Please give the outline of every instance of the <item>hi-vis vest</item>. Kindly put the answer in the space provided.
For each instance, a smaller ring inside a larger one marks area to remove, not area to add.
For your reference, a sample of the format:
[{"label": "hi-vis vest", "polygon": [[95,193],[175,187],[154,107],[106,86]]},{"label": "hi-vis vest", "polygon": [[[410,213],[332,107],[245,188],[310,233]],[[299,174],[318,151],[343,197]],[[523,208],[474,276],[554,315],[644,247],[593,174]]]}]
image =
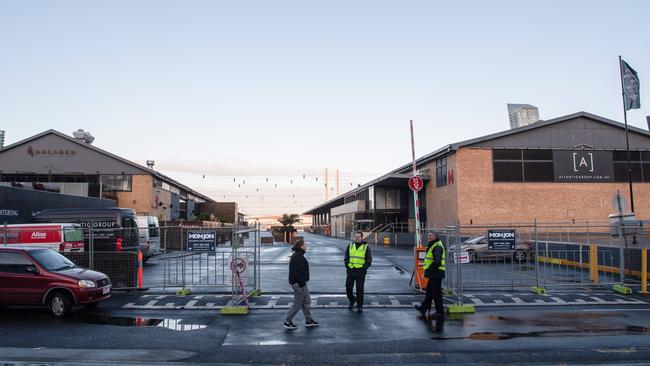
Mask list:
[{"label": "hi-vis vest", "polygon": [[367,244],[363,244],[358,247],[356,243],[352,242],[349,247],[349,260],[348,267],[352,269],[357,268],[363,268],[365,262],[365,258],[366,254]]},{"label": "hi-vis vest", "polygon": [[424,263],[423,267],[425,271],[426,270],[430,267],[433,262],[433,252],[434,248],[438,246],[441,247],[442,251],[442,256],[441,260],[440,265],[437,270],[445,271],[446,267],[446,262],[445,257],[446,259],[445,249],[441,241],[439,240],[433,244],[427,252],[424,261]]}]

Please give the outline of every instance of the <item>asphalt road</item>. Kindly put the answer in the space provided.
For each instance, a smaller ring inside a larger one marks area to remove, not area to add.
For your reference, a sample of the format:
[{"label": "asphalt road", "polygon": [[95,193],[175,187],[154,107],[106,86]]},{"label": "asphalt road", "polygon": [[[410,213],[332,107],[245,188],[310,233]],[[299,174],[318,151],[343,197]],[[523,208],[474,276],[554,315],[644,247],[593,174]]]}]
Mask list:
[{"label": "asphalt road", "polygon": [[[0,364],[129,364],[296,364],[459,364],[647,364],[650,359],[650,305],[645,297],[638,295],[628,297],[614,294],[604,289],[575,288],[568,292],[550,293],[546,296],[523,293],[482,291],[469,293],[465,301],[477,304],[477,313],[447,319],[442,322],[430,322],[418,317],[412,306],[421,297],[408,286],[408,277],[394,267],[409,269],[409,251],[391,248],[373,247],[375,263],[368,279],[369,304],[363,314],[347,311],[342,293],[344,273],[341,269],[344,242],[317,237],[308,237],[308,256],[312,269],[312,290],[316,291],[313,314],[322,326],[288,331],[281,327],[290,301],[286,284],[287,247],[266,247],[262,257],[263,289],[271,293],[251,300],[256,302],[248,316],[221,316],[217,309],[228,301],[222,294],[201,294],[181,298],[160,293],[115,294],[112,299],[89,313],[78,309],[69,319],[55,320],[40,309],[21,309],[9,308],[0,310]],[[303,319],[300,313],[294,321],[301,326]]]}]

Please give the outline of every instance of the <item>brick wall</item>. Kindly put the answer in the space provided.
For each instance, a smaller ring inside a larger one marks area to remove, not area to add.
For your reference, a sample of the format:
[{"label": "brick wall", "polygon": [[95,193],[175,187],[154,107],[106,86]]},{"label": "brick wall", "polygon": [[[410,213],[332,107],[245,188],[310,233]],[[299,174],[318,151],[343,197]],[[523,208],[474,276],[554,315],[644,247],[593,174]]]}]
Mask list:
[{"label": "brick wall", "polygon": [[436,166],[435,161],[429,163],[419,169],[428,169],[432,179],[427,183],[425,188],[426,192],[427,228],[441,227],[446,225],[453,224],[458,220],[458,194],[456,160],[455,154],[447,157],[447,165],[448,173],[453,170],[454,182],[448,182],[447,186],[439,187],[436,186]]},{"label": "brick wall", "polygon": [[132,175],[132,188],[131,192],[116,192],[118,207],[134,209],[138,214],[148,214],[152,211],[153,197],[152,191],[153,189],[153,183],[152,176],[148,175]]},{"label": "brick wall", "polygon": [[[458,217],[462,224],[474,224],[504,222],[532,222],[535,218],[539,221],[604,221],[613,212],[611,202],[617,190],[621,191],[629,202],[627,183],[493,183],[492,158],[492,150],[487,148],[461,148],[456,154],[457,167],[455,175],[458,199]],[[650,219],[650,183],[634,183],[635,209],[638,217],[642,219]]]},{"label": "brick wall", "polygon": [[237,219],[238,207],[237,202],[208,202],[200,205],[199,213],[205,213],[214,214],[216,218],[217,218],[227,223],[235,223]]}]

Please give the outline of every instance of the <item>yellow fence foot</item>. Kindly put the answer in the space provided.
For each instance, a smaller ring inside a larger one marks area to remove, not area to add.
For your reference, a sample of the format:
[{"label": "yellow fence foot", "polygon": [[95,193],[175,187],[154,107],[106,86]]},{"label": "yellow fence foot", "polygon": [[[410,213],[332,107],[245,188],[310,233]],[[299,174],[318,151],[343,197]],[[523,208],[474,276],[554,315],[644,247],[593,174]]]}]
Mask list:
[{"label": "yellow fence foot", "polygon": [[177,296],[186,296],[191,294],[191,290],[187,288],[185,288],[178,290],[176,293]]},{"label": "yellow fence foot", "polygon": [[220,314],[223,315],[247,315],[249,312],[249,308],[245,306],[231,306],[229,307],[222,307],[220,310]]},{"label": "yellow fence foot", "polygon": [[621,285],[614,285],[612,288],[613,291],[626,295],[628,294],[632,294],[632,289],[628,287]]},{"label": "yellow fence foot", "polygon": [[475,313],[475,306],[470,304],[454,304],[456,305],[451,305],[447,307],[447,312],[450,314],[460,314]]},{"label": "yellow fence foot", "polygon": [[534,293],[540,295],[546,294],[547,293],[547,289],[543,287],[532,287],[531,290]]}]

